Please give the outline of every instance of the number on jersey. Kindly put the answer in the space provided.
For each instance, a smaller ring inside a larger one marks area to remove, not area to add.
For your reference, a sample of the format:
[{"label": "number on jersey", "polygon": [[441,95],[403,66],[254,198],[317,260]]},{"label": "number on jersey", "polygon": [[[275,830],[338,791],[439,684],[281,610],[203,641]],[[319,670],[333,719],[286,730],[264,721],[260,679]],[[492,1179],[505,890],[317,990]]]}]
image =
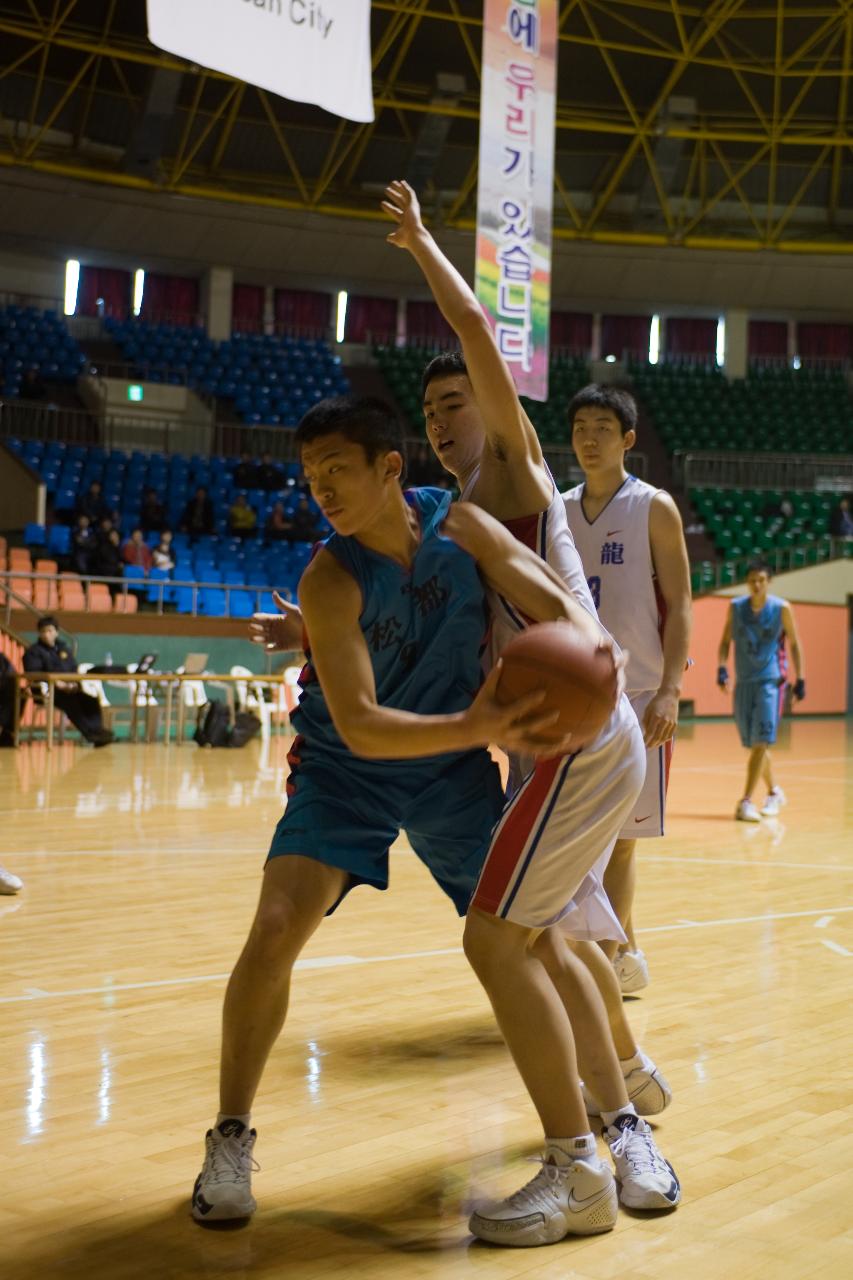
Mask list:
[{"label": "number on jersey", "polygon": [[592,576],[587,579],[589,589],[591,593],[596,610],[600,608],[601,579],[600,576]]}]

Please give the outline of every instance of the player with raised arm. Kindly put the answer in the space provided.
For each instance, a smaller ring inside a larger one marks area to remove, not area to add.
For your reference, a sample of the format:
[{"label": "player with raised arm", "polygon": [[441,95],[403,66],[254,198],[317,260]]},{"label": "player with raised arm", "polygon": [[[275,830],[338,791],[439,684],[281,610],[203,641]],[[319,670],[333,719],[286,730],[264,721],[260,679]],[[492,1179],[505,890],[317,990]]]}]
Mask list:
[{"label": "player with raised arm", "polygon": [[[636,716],[624,696],[599,736],[582,750],[563,759],[537,763],[519,754],[512,759],[514,792],[492,842],[466,921],[465,950],[487,992],[508,1045],[544,1127],[546,1147],[542,1171],[516,1195],[480,1207],[471,1219],[471,1230],[481,1238],[508,1245],[545,1244],[573,1231],[572,1206],[589,1193],[585,1163],[596,1150],[581,1097],[573,1083],[576,1075],[575,1038],[616,1061],[605,1006],[587,967],[553,929],[538,933],[543,923],[557,924],[574,939],[624,938],[603,896],[599,879],[619,830],[642,785],[645,754]],[[437,357],[425,370],[423,403],[429,441],[444,467],[456,477],[462,497],[485,509],[548,564],[592,618],[597,617],[560,497],[487,320],[470,287],[441,252],[422,222],[416,195],[406,182],[396,181],[388,186],[383,207],[397,225],[387,238],[416,259],[443,314],[458,336],[464,353]],[[637,1116],[625,1089],[618,1110],[601,1109],[606,1135],[622,1185],[621,1202],[632,1205],[634,1173],[645,1163],[647,1186],[637,1207],[673,1208],[681,1197],[678,1179],[656,1149],[649,1126]],[[526,622],[505,596],[491,592],[495,655]],[[646,1090],[659,1078],[651,1061],[637,1051],[619,1064],[624,1078]],[[616,981],[601,952],[587,942],[575,944],[601,956],[602,965],[593,953],[587,962],[601,985]],[[597,1097],[598,1089],[583,1066],[587,1083]]]},{"label": "player with raised arm", "polygon": [[395,418],[381,401],[322,401],[303,418],[296,435],[310,489],[335,532],[322,544],[299,583],[308,659],[301,677],[302,695],[293,719],[298,735],[291,752],[287,807],[272,839],[255,920],[229,983],[224,1003],[219,1116],[207,1135],[205,1164],[193,1190],[192,1214],[200,1222],[249,1217],[256,1207],[250,1186],[255,1141],[249,1113],[268,1057],[285,1021],[293,963],[322,920],[358,884],[387,887],[389,849],[400,829],[460,913],[464,914],[504,800],[497,770],[485,747],[497,739],[526,750],[566,750],[551,730],[557,713],[538,707],[542,696],[535,692],[506,707],[497,704],[495,671],[480,689],[482,648],[487,626],[485,587],[504,593],[533,619],[568,619],[595,642],[612,645],[554,574],[486,514],[470,504],[451,505],[451,494],[435,489],[401,490],[402,444]]},{"label": "player with raised arm", "polygon": [[663,836],[666,795],[682,677],[686,665],[692,616],[689,564],[679,511],[670,495],[627,473],[624,455],[636,444],[637,408],[628,391],[593,383],[578,392],[568,406],[568,422],[574,451],[586,479],[563,495],[568,521],[601,621],[627,654],[626,691],[642,727],[647,754],[645,784],[636,805],[620,832],[604,878],[605,888],[629,941],[622,948],[610,940],[602,944],[614,965],[623,993],[637,992],[648,985],[648,965],[634,938],[632,912],[636,881],[636,840]]},{"label": "player with raised arm", "polygon": [[[757,823],[764,817],[775,817],[786,802],[785,793],[775,782],[769,748],[775,743],[786,676],[785,641],[789,646],[795,674],[794,697],[800,702],[805,696],[805,675],[802,651],[792,608],[788,601],[768,593],[772,572],[766,561],[757,560],[749,566],[746,579],[748,594],[731,602],[719,648],[718,685],[727,689],[729,678],[727,665],[730,646],[734,640],[735,666],[734,715],[743,746],[749,750],[744,794],[736,806],[735,817],[741,821]],[[767,798],[759,811],[753,800],[754,791],[763,779],[767,788]]]}]

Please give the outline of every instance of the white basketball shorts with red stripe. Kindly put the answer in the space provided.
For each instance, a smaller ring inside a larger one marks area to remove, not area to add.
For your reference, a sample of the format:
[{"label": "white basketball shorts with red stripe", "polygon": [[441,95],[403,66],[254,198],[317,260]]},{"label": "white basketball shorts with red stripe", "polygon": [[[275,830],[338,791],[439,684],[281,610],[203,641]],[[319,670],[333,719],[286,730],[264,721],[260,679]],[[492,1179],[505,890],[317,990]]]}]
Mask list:
[{"label": "white basketball shorts with red stripe", "polygon": [[647,754],[636,716],[625,695],[595,743],[574,755],[539,762],[529,770],[498,821],[470,906],[533,929],[559,924],[567,936],[592,940],[611,937],[624,942],[624,935],[600,883],[614,844],[642,788]]},{"label": "white basketball shorts with red stripe", "polygon": [[[621,839],[632,839],[663,836],[669,775],[675,740],[671,740],[661,746],[646,750],[646,770],[644,783],[633,810],[628,816],[619,834]],[[644,714],[649,703],[655,695],[654,690],[628,694],[628,696],[642,728]]]}]

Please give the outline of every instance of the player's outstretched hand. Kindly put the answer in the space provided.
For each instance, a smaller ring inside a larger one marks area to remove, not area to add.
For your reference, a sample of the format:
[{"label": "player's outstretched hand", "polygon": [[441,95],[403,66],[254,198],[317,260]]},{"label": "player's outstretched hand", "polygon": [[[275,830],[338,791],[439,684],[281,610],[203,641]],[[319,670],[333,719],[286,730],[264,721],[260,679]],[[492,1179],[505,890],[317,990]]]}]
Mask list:
[{"label": "player's outstretched hand", "polygon": [[302,615],[298,606],[287,601],[277,592],[273,592],[273,598],[280,614],[255,613],[248,623],[249,638],[252,642],[263,646],[269,651],[301,651],[303,644]]},{"label": "player's outstretched hand", "polygon": [[381,203],[381,207],[397,224],[396,229],[388,234],[387,239],[389,243],[404,249],[409,249],[418,235],[423,232],[423,227],[418,199],[412,187],[404,180],[393,180],[385,190],[385,198]]},{"label": "player's outstretched hand", "polygon": [[645,745],[649,750],[663,745],[675,735],[678,718],[678,698],[676,694],[659,691],[650,701],[646,708],[642,725]]},{"label": "player's outstretched hand", "polygon": [[499,660],[487,678],[465,716],[475,742],[484,745],[497,744],[507,750],[524,754],[556,756],[566,754],[571,750],[569,737],[559,735],[554,728],[559,715],[558,711],[544,709],[542,705],[546,694],[544,689],[531,692],[509,703],[501,703],[495,694],[503,666]]}]

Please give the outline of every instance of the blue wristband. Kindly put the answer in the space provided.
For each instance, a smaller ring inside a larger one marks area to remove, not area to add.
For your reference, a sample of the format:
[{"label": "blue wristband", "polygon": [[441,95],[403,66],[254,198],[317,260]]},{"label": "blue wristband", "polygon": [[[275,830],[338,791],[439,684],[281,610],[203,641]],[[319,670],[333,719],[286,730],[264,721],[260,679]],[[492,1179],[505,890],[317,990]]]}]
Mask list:
[{"label": "blue wristband", "polygon": [[718,667],[717,680],[718,685],[725,687],[728,684],[729,676],[727,668],[724,664]]}]

